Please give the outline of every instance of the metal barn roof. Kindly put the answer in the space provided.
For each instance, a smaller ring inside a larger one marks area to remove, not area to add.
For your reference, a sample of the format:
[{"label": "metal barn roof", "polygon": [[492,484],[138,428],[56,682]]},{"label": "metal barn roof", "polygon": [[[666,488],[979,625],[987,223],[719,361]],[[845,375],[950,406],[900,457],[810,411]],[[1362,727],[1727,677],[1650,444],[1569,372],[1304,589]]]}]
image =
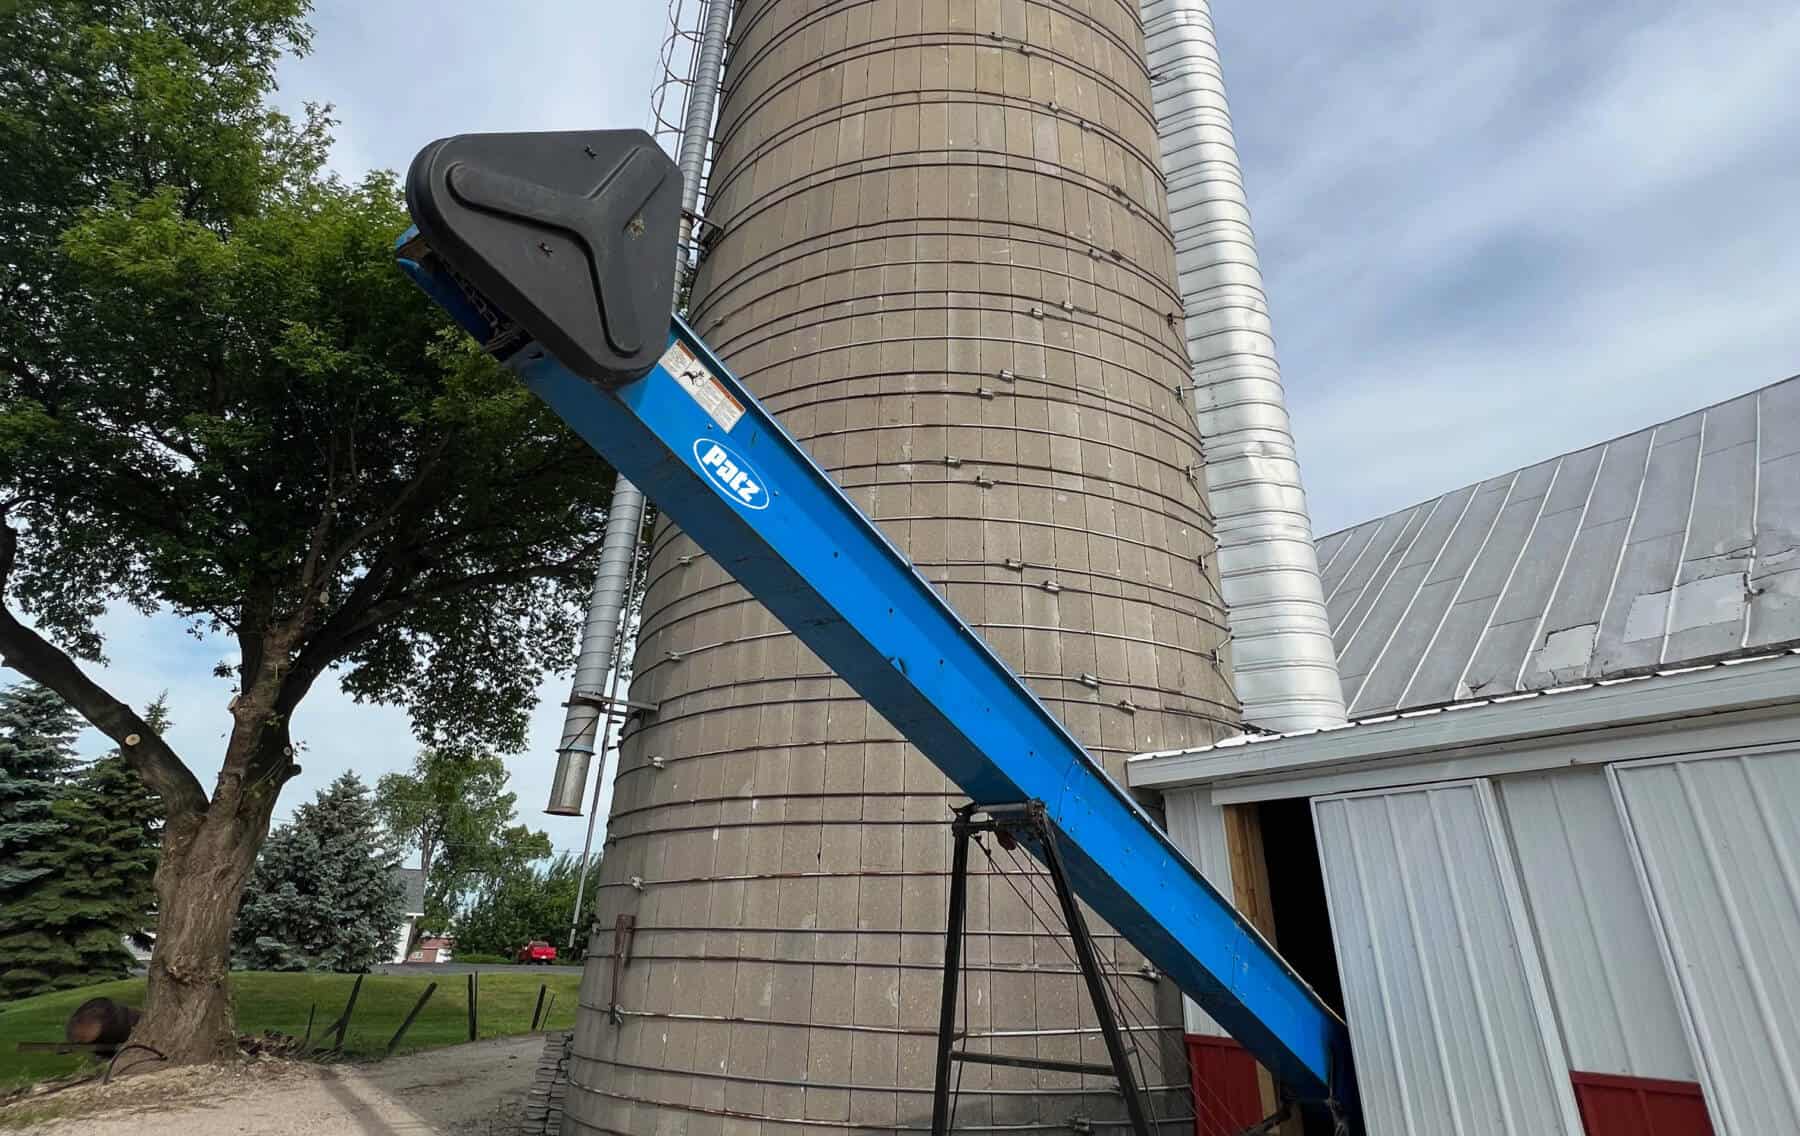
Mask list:
[{"label": "metal barn roof", "polygon": [[1800,641],[1800,376],[1623,437],[1493,478],[1320,539],[1318,553],[1347,705],[1352,719],[1768,651]]}]

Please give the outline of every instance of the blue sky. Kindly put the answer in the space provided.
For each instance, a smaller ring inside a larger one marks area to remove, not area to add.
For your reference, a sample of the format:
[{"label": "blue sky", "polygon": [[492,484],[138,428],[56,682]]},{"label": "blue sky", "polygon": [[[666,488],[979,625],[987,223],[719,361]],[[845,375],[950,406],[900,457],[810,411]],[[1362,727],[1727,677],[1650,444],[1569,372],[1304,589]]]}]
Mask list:
[{"label": "blue sky", "polygon": [[[1593,3],[1522,0],[1502,6],[1423,0],[1346,5],[1325,0],[1214,0],[1220,45],[1315,524],[1321,534],[1519,465],[1638,427],[1800,372],[1800,99],[1793,96],[1793,60],[1800,59],[1800,7],[1787,0]],[[319,0],[313,55],[282,68],[282,103],[331,102],[342,120],[332,162],[345,175],[404,165],[430,139],[462,131],[644,125],[666,6],[659,0],[543,0],[505,7],[457,0]],[[208,672],[231,648],[185,637],[171,619],[112,614],[106,681],[136,703],[168,687],[178,722],[172,739],[210,785],[226,725],[226,687]],[[414,748],[402,710],[356,705],[324,682],[296,715],[306,774],[285,793],[284,811],[348,767],[372,779],[409,761]],[[582,822],[540,816],[567,683],[547,682],[527,753],[509,758],[524,814],[564,848],[580,847]]]}]

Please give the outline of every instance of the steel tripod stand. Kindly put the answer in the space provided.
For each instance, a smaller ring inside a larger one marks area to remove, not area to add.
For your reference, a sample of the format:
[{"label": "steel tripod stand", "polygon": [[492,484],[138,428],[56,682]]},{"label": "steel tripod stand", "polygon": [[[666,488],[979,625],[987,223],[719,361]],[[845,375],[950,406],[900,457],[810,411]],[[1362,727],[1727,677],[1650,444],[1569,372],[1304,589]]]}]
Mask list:
[{"label": "steel tripod stand", "polygon": [[[1061,855],[1041,800],[1007,805],[967,805],[957,809],[952,826],[954,841],[944,955],[943,987],[938,1036],[932,1126],[932,1136],[949,1136],[951,1120],[951,1082],[953,1062],[994,1065],[1116,1077],[1134,1136],[1152,1136],[1143,1094],[1130,1065],[1131,1051],[1124,1041],[1088,927],[1068,882]],[[956,1047],[955,1019],[966,913],[970,841],[991,832],[1002,847],[1011,848],[1025,842],[1037,851],[1049,874],[1111,1062],[1105,1064],[972,1052]]]}]

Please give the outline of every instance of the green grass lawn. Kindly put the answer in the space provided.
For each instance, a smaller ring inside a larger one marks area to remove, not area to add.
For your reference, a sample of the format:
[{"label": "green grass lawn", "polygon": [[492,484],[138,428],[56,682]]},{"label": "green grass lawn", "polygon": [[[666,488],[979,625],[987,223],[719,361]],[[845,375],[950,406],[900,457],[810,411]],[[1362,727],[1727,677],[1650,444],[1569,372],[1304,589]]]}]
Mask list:
[{"label": "green grass lawn", "polygon": [[[353,1057],[378,1057],[429,981],[437,980],[438,988],[400,1045],[400,1053],[467,1041],[467,976],[459,974],[434,976],[366,975],[346,1038],[345,1053]],[[0,1006],[0,1090],[79,1069],[86,1059],[79,1055],[23,1054],[16,1051],[17,1041],[61,1041],[66,1016],[85,999],[106,996],[140,1007],[144,1002],[143,978],[101,984],[29,998]],[[231,975],[239,1033],[260,1034],[271,1029],[299,1037],[305,1032],[309,1007],[316,1004],[315,1039],[341,1013],[354,981],[354,975],[242,972]],[[479,1036],[489,1038],[527,1033],[541,983],[556,998],[543,1029],[573,1028],[580,974],[578,969],[549,967],[478,975]]]}]

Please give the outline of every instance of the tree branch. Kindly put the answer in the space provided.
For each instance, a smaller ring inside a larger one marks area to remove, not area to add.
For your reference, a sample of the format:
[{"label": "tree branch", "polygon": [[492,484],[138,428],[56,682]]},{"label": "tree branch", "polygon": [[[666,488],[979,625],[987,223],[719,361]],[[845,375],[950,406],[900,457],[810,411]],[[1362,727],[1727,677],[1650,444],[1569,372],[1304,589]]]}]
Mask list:
[{"label": "tree branch", "polygon": [[560,576],[575,571],[602,542],[596,539],[562,561],[509,570],[478,573],[417,592],[402,592],[372,601],[355,618],[343,618],[347,609],[341,609],[300,654],[289,671],[276,704],[279,713],[290,713],[324,669],[377,634],[392,619],[425,604],[484,588]]},{"label": "tree branch", "polygon": [[324,505],[310,535],[308,547],[300,574],[300,602],[286,628],[292,636],[303,635],[312,623],[321,607],[327,583],[326,574],[335,571],[337,557],[333,556],[330,565],[322,567],[330,537],[336,525],[338,513],[337,498],[338,484],[336,439],[334,435],[326,459],[327,463]]},{"label": "tree branch", "polygon": [[[205,813],[209,800],[197,779],[162,737],[125,703],[120,701],[86,675],[70,656],[14,617],[4,604],[0,604],[0,651],[5,664],[58,694],[88,721],[118,743],[127,762],[162,799],[171,822]],[[0,523],[0,597],[4,594],[17,555],[17,533],[8,525]]]},{"label": "tree branch", "polygon": [[[389,543],[372,562],[297,657],[287,682],[299,692],[290,699],[285,690],[280,702],[293,706],[318,675],[347,649],[342,644],[349,628],[387,595],[396,579],[402,579],[417,568],[422,546],[415,543],[427,510],[444,489],[446,468],[442,460],[450,441],[442,438],[417,473],[378,516],[358,529],[335,548],[319,569],[319,590],[334,577],[344,558],[362,542],[385,527],[391,532]],[[296,640],[312,627],[297,627]]]},{"label": "tree branch", "polygon": [[527,567],[478,573],[415,592],[405,592],[371,606],[362,619],[346,630],[346,637],[354,641],[364,633],[375,629],[398,615],[433,601],[450,598],[483,588],[557,577],[576,570],[585,558],[598,549],[600,540],[589,543],[567,558],[548,564],[538,564]]},{"label": "tree branch", "polygon": [[274,590],[263,577],[257,577],[246,590],[235,630],[240,652],[240,690],[260,677],[266,658],[268,625],[274,608]]},{"label": "tree branch", "polygon": [[9,354],[0,354],[0,369],[13,376],[23,382],[29,382],[34,380],[38,377],[25,362]]},{"label": "tree branch", "polygon": [[442,488],[442,476],[446,467],[444,457],[452,440],[446,434],[436,445],[413,477],[378,515],[346,538],[329,556],[321,575],[329,579],[346,556],[367,539],[395,521],[404,512],[414,519],[414,525]]},{"label": "tree branch", "polygon": [[142,428],[147,439],[177,455],[198,465],[203,460],[199,451],[186,441],[174,437],[146,423]]}]

